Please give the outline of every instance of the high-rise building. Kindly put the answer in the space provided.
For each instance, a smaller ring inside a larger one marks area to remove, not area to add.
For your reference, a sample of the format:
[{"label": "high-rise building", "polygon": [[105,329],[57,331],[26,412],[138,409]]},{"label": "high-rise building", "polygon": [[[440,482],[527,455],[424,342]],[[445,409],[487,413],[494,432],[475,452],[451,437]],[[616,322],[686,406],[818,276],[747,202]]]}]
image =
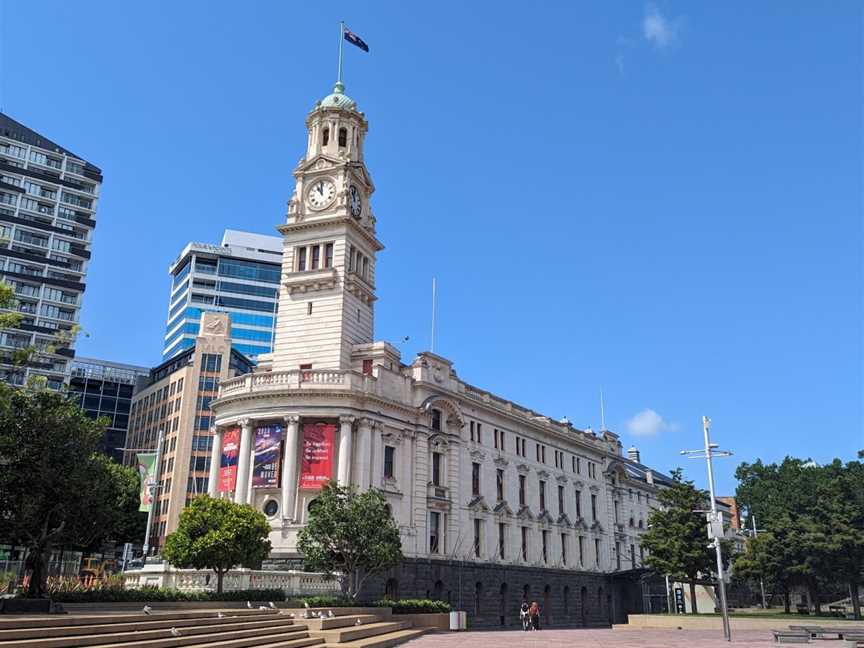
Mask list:
[{"label": "high-rise building", "polygon": [[163,348],[163,359],[167,360],[192,346],[199,329],[202,312],[212,311],[226,312],[230,315],[233,347],[254,361],[259,354],[272,352],[282,261],[282,238],[232,230],[225,230],[221,245],[190,242],[169,268],[172,280],[166,331]]},{"label": "high-rise building", "polygon": [[150,368],[89,358],[79,357],[72,361],[69,392],[92,419],[107,418],[106,433],[101,445],[101,450],[121,464],[123,460],[132,398],[137,391],[137,384],[149,376]]},{"label": "high-rise building", "polygon": [[[20,385],[31,375],[44,376],[49,387],[58,388],[68,380],[75,336],[85,284],[84,279],[91,254],[91,239],[102,176],[99,168],[0,112],[0,277],[12,286],[17,298],[16,310],[23,315],[18,328],[0,331],[0,379]],[[31,349],[35,350],[25,368],[12,361],[16,350]]]},{"label": "high-rise building", "polygon": [[209,403],[216,395],[220,382],[251,371],[253,365],[249,359],[232,347],[232,327],[227,313],[204,312],[200,318],[200,330],[192,340],[192,345],[150,371],[149,377],[132,400],[129,430],[126,442],[127,451],[123,461],[129,465],[134,465],[136,451],[156,451],[160,431],[165,434],[159,471],[159,489],[157,494],[150,545],[156,548],[161,547],[167,534],[176,529],[180,513],[193,496],[207,492],[212,442],[212,416]]}]

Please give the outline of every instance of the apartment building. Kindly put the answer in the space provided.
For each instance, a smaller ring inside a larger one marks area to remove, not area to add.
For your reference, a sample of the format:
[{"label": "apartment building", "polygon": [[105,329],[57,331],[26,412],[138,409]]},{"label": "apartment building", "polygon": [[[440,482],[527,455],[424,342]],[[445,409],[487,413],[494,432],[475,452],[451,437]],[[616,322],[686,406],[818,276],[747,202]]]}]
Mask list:
[{"label": "apartment building", "polygon": [[[14,310],[22,315],[19,327],[0,332],[0,378],[14,384],[22,384],[31,376],[42,376],[50,388],[58,388],[68,381],[85,285],[84,281],[91,254],[91,241],[102,178],[100,169],[40,134],[0,112],[0,277],[13,287],[17,300]],[[13,361],[15,351],[31,348],[34,352],[25,368]]]}]

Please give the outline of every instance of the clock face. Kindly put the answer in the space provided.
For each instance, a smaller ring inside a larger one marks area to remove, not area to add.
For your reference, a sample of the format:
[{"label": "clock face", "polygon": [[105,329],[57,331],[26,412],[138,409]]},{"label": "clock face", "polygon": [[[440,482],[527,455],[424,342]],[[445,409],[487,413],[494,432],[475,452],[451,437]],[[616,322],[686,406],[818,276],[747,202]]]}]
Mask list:
[{"label": "clock face", "polygon": [[307,193],[307,202],[313,208],[319,209],[325,207],[331,203],[335,197],[336,190],[333,182],[328,179],[316,179],[312,184]]},{"label": "clock face", "polygon": [[351,185],[349,190],[350,198],[350,209],[351,213],[355,218],[359,218],[362,212],[362,200],[360,192],[354,185]]}]

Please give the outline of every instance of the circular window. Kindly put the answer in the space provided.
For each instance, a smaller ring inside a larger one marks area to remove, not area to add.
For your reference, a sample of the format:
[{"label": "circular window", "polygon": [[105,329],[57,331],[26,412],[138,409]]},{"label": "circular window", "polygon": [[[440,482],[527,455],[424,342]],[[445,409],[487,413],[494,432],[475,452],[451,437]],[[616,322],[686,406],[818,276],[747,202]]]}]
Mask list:
[{"label": "circular window", "polygon": [[279,505],[277,501],[272,499],[266,501],[263,507],[263,512],[269,517],[274,517],[277,513],[279,509]]}]

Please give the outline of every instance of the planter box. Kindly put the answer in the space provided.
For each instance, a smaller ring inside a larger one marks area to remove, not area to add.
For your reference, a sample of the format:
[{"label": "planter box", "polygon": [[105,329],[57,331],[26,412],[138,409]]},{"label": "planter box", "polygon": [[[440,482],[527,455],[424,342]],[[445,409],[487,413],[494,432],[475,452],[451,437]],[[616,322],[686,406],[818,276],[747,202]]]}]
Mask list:
[{"label": "planter box", "polygon": [[63,606],[48,599],[5,598],[0,600],[0,614],[60,614],[65,613]]},{"label": "planter box", "polygon": [[450,630],[449,613],[420,613],[398,614],[393,614],[393,620],[400,621],[410,621],[415,628],[429,628],[444,631]]}]

